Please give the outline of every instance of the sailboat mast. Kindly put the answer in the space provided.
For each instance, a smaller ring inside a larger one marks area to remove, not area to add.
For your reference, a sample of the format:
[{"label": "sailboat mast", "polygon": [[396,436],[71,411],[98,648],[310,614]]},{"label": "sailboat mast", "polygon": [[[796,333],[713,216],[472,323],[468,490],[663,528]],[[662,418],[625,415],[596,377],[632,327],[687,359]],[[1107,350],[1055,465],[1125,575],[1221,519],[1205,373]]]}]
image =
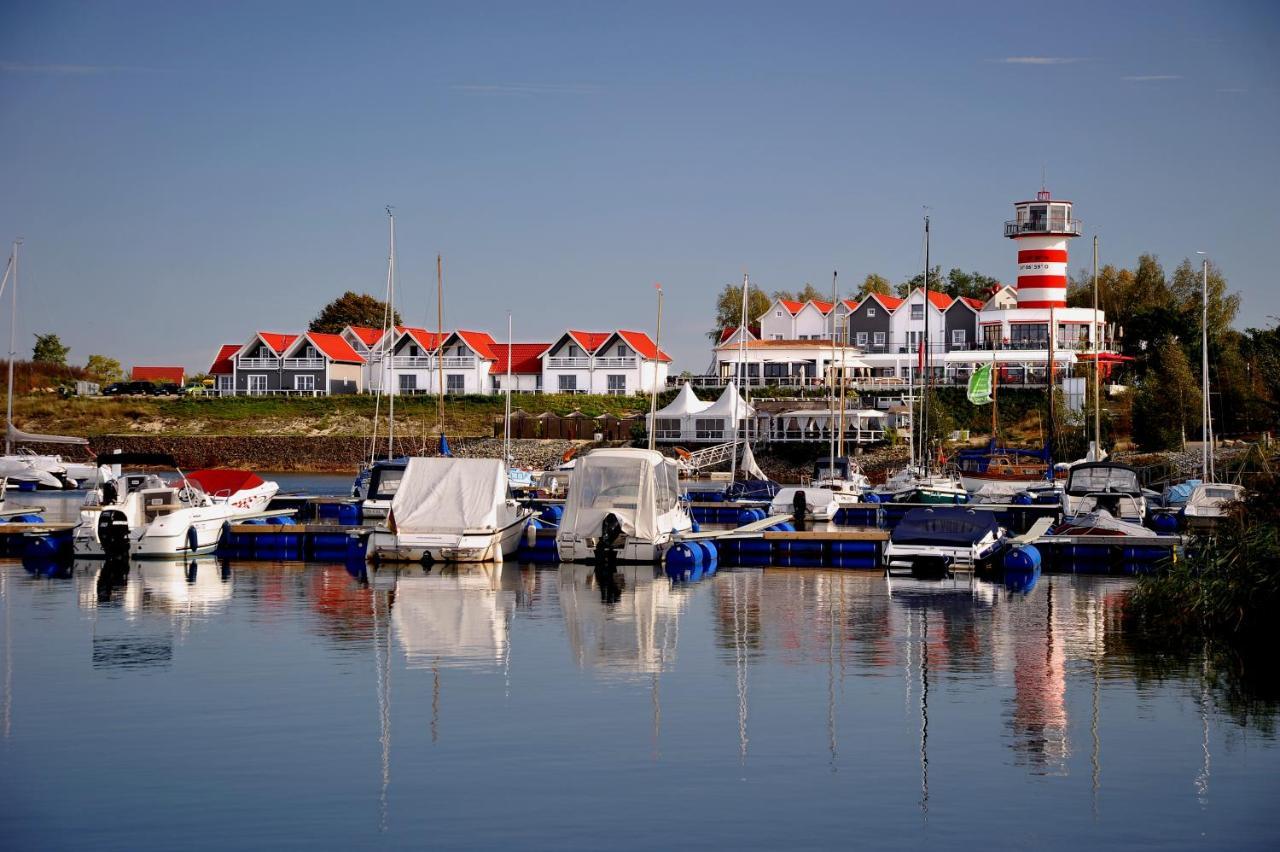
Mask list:
[{"label": "sailboat mast", "polygon": [[443,367],[444,348],[443,327],[443,310],[442,257],[438,252],[437,257],[437,328],[436,351],[437,375],[438,379],[437,388],[437,419],[438,431],[440,435],[444,435],[444,395],[445,391]]},{"label": "sailboat mast", "polygon": [[1048,456],[1047,463],[1046,478],[1052,481],[1054,477],[1053,462],[1056,433],[1055,398],[1055,358],[1056,326],[1054,309],[1051,305],[1049,309],[1048,338],[1048,355],[1046,380],[1048,397],[1048,423],[1046,447]]},{"label": "sailboat mast", "polygon": [[[832,298],[832,306],[831,359],[828,370],[829,416],[828,430],[829,434],[829,458],[828,479],[834,476],[836,452],[836,387],[834,383],[836,355],[836,326],[837,316],[836,307],[838,303],[837,271],[833,271]],[[843,367],[843,357],[840,361]]]},{"label": "sailboat mast", "polygon": [[656,284],[658,305],[655,338],[655,354],[653,375],[651,385],[651,400],[648,436],[648,449],[652,451],[656,449],[656,421],[658,386],[658,366],[660,362],[661,352],[660,348],[661,342],[662,311],[663,305],[663,293],[662,286]]},{"label": "sailboat mast", "polygon": [[384,353],[389,367],[388,394],[389,407],[388,424],[388,459],[395,458],[394,439],[395,415],[395,400],[398,390],[395,386],[394,348],[395,312],[395,261],[396,257],[395,240],[395,226],[393,209],[388,205],[387,212],[389,219],[389,252],[387,293],[388,291],[388,308],[386,314],[388,318],[388,333],[384,335]]},{"label": "sailboat mast", "polygon": [[10,333],[10,345],[8,363],[5,450],[6,456],[12,452],[12,428],[14,385],[14,363],[16,356],[16,299],[18,284],[18,258],[20,241],[15,239],[10,259],[8,273],[12,274]]},{"label": "sailboat mast", "polygon": [[[738,379],[746,385],[745,370],[745,351],[748,303],[749,275],[744,273],[742,290],[740,323],[738,331],[739,337],[738,347],[739,351],[737,370]],[[733,405],[733,445],[731,453],[731,483],[736,481],[739,429],[740,417],[741,413],[738,407],[741,396],[736,390]]]},{"label": "sailboat mast", "polygon": [[[1203,270],[1201,276],[1201,399],[1201,442],[1204,458],[1204,470],[1202,474],[1205,482],[1213,482],[1213,453],[1210,447],[1211,429],[1210,421],[1212,408],[1208,402],[1208,256],[1203,260]],[[13,278],[17,281],[17,271]]]},{"label": "sailboat mast", "polygon": [[924,317],[923,338],[923,358],[924,372],[921,410],[922,414],[921,455],[925,472],[929,472],[931,468],[930,454],[928,447],[928,415],[929,393],[931,382],[931,355],[929,341],[929,312],[930,240],[930,217],[925,215],[925,258],[924,281],[924,298],[923,313]]},{"label": "sailboat mast", "polygon": [[1100,401],[1100,362],[1101,344],[1099,332],[1098,313],[1099,303],[1098,280],[1098,238],[1095,234],[1093,241],[1093,326],[1092,333],[1094,356],[1094,392],[1093,396],[1094,416],[1094,431],[1095,453],[1101,455]]},{"label": "sailboat mast", "polygon": [[504,416],[503,453],[503,466],[510,465],[510,456],[509,449],[510,445],[511,407],[512,359],[512,314],[508,311],[507,369],[504,385],[505,395]]}]

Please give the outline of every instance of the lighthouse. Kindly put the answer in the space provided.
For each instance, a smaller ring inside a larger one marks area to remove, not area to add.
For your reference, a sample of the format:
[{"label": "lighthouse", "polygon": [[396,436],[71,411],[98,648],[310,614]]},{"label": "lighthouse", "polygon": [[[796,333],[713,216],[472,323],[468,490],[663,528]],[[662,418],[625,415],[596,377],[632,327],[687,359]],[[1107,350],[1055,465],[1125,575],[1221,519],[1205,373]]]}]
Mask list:
[{"label": "lighthouse", "polygon": [[1080,235],[1080,223],[1073,219],[1072,202],[1053,198],[1047,188],[1037,192],[1034,200],[1015,202],[1015,218],[1005,222],[1005,236],[1015,241],[1017,248],[1017,269],[1016,296],[1018,308],[1058,308],[1066,306],[1068,258],[1068,240]]}]

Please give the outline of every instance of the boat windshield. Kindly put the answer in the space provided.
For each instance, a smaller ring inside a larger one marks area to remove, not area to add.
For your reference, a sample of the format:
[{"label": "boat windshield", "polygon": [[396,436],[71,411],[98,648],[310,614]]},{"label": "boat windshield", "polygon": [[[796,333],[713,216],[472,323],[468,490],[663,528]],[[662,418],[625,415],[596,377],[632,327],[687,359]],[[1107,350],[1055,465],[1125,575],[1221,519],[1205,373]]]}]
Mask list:
[{"label": "boat windshield", "polygon": [[1067,490],[1070,495],[1077,496],[1096,493],[1105,493],[1142,494],[1136,472],[1128,468],[1103,466],[1099,467],[1075,468],[1071,473]]},{"label": "boat windshield", "polygon": [[849,479],[849,463],[847,458],[836,458],[833,465],[831,458],[819,459],[815,462],[813,475],[813,479]]},{"label": "boat windshield", "polygon": [[1239,496],[1233,488],[1223,486],[1221,487],[1216,487],[1204,486],[1202,492],[1202,499],[1218,501],[1230,501],[1239,499]]},{"label": "boat windshield", "polygon": [[378,467],[373,470],[368,493],[371,499],[384,500],[391,500],[399,489],[405,473],[404,467],[398,466],[392,467]]}]

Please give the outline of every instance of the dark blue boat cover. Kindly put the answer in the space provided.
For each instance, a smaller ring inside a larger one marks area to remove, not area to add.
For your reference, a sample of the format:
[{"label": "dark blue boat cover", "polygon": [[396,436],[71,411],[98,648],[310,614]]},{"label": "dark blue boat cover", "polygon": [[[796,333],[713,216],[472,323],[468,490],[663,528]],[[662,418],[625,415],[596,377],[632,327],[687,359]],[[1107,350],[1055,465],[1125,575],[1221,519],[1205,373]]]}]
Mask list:
[{"label": "dark blue boat cover", "polygon": [[891,533],[891,541],[896,544],[919,545],[937,544],[943,546],[972,545],[989,533],[998,535],[999,527],[992,512],[959,507],[916,508],[907,512]]}]

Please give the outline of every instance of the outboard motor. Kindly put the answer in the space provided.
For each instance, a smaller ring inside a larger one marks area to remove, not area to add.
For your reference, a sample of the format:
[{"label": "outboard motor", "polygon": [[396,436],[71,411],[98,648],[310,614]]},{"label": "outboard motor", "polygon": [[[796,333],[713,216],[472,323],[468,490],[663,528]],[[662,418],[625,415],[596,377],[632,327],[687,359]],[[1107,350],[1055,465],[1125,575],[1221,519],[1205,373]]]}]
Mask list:
[{"label": "outboard motor", "polygon": [[596,544],[594,555],[596,566],[606,565],[612,566],[616,561],[616,547],[623,533],[622,525],[614,513],[610,513],[602,520],[601,532]]},{"label": "outboard motor", "polygon": [[130,530],[126,515],[118,510],[104,509],[100,512],[97,527],[98,540],[106,557],[122,557],[128,555],[130,540]]},{"label": "outboard motor", "polygon": [[807,509],[807,499],[804,490],[797,490],[793,498],[793,522],[797,531],[803,531],[806,529],[805,524],[805,520]]}]

